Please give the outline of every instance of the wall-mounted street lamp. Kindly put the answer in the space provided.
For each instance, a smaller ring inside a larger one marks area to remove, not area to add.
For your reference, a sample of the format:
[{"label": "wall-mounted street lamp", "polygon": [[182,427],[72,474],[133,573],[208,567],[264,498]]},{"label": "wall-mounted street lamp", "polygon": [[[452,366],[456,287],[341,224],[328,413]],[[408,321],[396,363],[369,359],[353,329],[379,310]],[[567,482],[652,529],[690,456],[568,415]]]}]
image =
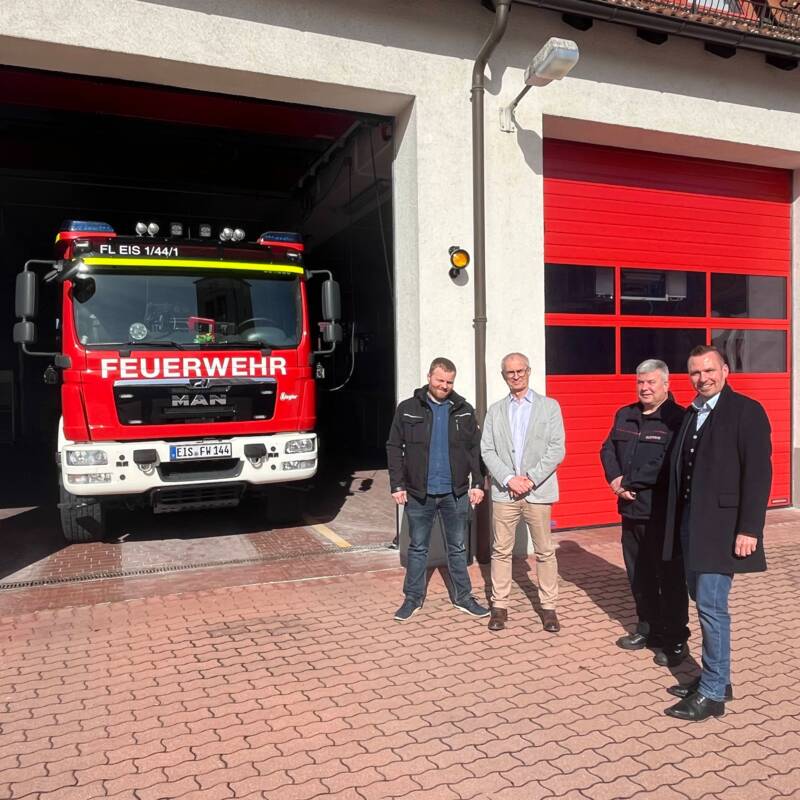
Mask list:
[{"label": "wall-mounted street lamp", "polygon": [[577,63],[579,58],[579,49],[577,43],[571,40],[556,38],[550,38],[533,58],[526,70],[524,78],[526,84],[522,90],[511,103],[500,110],[500,128],[506,132],[515,132],[513,114],[518,104],[532,86],[543,87],[555,80],[559,80],[566,76]]}]

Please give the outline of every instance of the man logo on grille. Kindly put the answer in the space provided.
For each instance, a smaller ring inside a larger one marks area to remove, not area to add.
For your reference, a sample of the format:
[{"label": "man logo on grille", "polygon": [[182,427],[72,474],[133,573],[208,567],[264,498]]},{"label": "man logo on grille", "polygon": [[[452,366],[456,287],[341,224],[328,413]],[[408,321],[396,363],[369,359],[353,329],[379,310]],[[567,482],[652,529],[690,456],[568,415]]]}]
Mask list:
[{"label": "man logo on grille", "polygon": [[171,403],[172,407],[222,406],[227,406],[227,398],[225,394],[211,394],[207,395],[199,394],[194,395],[186,394],[172,394],[171,399]]}]

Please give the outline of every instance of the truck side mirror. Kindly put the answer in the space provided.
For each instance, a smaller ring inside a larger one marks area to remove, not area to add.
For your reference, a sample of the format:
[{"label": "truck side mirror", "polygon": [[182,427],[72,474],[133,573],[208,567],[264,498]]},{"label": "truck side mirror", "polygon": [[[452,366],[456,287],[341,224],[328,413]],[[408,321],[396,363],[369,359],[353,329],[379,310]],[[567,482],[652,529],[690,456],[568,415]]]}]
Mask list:
[{"label": "truck side mirror", "polygon": [[38,285],[37,276],[33,271],[25,270],[17,275],[15,290],[15,312],[17,317],[25,319],[35,319],[38,313]]},{"label": "truck side mirror", "polygon": [[[339,282],[329,278],[324,281],[322,285],[322,316],[326,321],[333,322],[341,318],[341,296]],[[339,339],[326,339],[326,341],[337,341],[341,339],[341,335]]]},{"label": "truck side mirror", "polygon": [[319,325],[320,332],[323,340],[326,344],[331,344],[341,342],[343,337],[342,327],[339,323],[330,321],[320,322]]},{"label": "truck side mirror", "polygon": [[47,281],[52,280],[60,274],[60,270],[56,266],[59,262],[34,259],[30,259],[25,264],[23,272],[17,275],[15,287],[15,314],[21,319],[13,326],[13,340],[15,344],[21,345],[21,350],[27,355],[54,359],[59,368],[69,367],[69,358],[54,352],[35,352],[30,350],[28,346],[37,342],[37,329],[35,321],[38,314],[38,282],[36,273],[30,269],[32,264],[50,266],[51,272],[43,279]]},{"label": "truck side mirror", "polygon": [[29,320],[24,320],[16,323],[13,328],[13,340],[15,344],[26,345],[31,345],[36,343],[37,337],[36,324]]}]

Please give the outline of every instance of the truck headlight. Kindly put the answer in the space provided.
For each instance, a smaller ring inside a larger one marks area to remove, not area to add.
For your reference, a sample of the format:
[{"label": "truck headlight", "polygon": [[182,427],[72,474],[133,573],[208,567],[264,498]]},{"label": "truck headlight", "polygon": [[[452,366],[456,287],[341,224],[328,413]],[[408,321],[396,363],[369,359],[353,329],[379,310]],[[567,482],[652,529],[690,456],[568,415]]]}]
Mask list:
[{"label": "truck headlight", "polygon": [[282,466],[283,470],[293,470],[308,469],[314,467],[316,463],[316,459],[312,459],[308,460],[299,460],[285,461]]},{"label": "truck headlight", "polygon": [[292,454],[310,452],[314,451],[314,439],[310,438],[302,438],[300,439],[295,439],[291,440],[286,443],[285,452],[287,454]]},{"label": "truck headlight", "polygon": [[102,450],[88,449],[68,450],[66,453],[67,466],[78,466],[83,467],[90,466],[107,465],[108,459],[106,452]]},{"label": "truck headlight", "polygon": [[67,482],[71,484],[87,484],[110,483],[112,478],[111,473],[94,473],[72,474],[67,474]]}]

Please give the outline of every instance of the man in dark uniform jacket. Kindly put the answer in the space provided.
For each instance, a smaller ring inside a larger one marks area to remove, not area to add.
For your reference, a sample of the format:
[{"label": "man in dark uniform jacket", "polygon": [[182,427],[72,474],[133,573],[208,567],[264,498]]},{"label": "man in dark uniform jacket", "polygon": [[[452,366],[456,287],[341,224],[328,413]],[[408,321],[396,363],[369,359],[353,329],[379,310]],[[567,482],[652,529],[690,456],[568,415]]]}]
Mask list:
[{"label": "man in dark uniform jacket", "polygon": [[763,544],[763,529],[771,485],[771,448],[769,420],[761,404],[735,392],[726,384],[729,369],[719,350],[702,345],[692,350],[688,362],[689,377],[698,394],[686,414],[672,454],[664,551],[664,558],[672,558],[678,547],[683,551],[689,594],[696,603],[702,634],[702,671],[699,679],[690,684],[670,687],[669,692],[684,699],[664,711],[668,715],[693,722],[724,715],[725,701],[733,699],[730,677],[730,618],[727,602],[734,574],[767,570]]},{"label": "man in dark uniform jacket", "polygon": [[617,640],[617,645],[626,650],[638,650],[647,647],[661,648],[654,659],[661,666],[676,666],[687,656],[686,641],[688,637],[688,598],[682,560],[679,554],[671,560],[662,560],[670,455],[674,437],[680,428],[685,410],[672,399],[669,390],[669,373],[666,363],[650,358],[636,368],[637,402],[617,410],[611,430],[601,448],[600,455],[606,479],[618,499],[618,510],[622,519],[622,551],[638,617],[636,631]]}]

